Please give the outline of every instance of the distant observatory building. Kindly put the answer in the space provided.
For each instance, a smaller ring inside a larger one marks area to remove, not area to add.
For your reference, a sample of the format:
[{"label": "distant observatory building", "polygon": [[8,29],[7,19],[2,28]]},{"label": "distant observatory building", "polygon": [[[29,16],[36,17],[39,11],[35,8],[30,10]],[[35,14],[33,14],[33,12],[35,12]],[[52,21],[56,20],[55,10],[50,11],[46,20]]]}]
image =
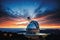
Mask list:
[{"label": "distant observatory building", "polygon": [[26,33],[29,34],[34,34],[39,33],[40,29],[39,31],[39,25],[37,21],[31,21],[28,25],[26,29]]}]

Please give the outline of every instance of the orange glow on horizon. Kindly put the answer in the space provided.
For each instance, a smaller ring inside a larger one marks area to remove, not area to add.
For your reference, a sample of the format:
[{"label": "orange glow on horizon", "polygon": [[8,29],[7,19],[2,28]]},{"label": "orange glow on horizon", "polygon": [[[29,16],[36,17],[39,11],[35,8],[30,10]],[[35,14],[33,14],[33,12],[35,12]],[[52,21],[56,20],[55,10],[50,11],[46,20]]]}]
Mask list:
[{"label": "orange glow on horizon", "polygon": [[[18,18],[16,19],[9,20],[1,23],[0,24],[0,28],[26,28],[29,23],[29,21],[25,19],[21,18],[20,19]],[[56,24],[54,23],[55,24],[51,23],[49,24],[45,22],[51,21],[49,20],[45,20],[47,19],[45,18],[49,16],[45,16],[43,18],[43,16],[39,18],[35,18],[31,20],[35,20],[38,21],[38,22],[40,26],[40,28],[60,28],[60,24]],[[51,15],[50,14],[50,16],[51,16]]]}]

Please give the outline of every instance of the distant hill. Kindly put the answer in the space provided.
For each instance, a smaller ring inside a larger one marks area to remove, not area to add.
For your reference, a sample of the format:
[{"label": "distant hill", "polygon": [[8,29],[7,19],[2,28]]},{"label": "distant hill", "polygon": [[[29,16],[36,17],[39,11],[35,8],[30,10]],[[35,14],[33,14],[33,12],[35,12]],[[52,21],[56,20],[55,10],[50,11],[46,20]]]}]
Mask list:
[{"label": "distant hill", "polygon": [[[26,32],[26,28],[0,28],[0,31],[4,32],[8,32],[19,33],[25,33]],[[60,34],[60,29],[46,29],[42,30],[41,28],[40,32],[43,33],[49,33]]]}]

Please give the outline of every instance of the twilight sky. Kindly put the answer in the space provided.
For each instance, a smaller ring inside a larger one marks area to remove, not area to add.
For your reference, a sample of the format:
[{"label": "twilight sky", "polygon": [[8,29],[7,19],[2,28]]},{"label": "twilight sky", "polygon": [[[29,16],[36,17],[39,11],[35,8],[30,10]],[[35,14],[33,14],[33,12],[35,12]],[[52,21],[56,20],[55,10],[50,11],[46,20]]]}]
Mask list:
[{"label": "twilight sky", "polygon": [[27,17],[29,17],[33,20],[39,21],[38,22],[41,28],[60,28],[60,1],[58,0],[0,0],[0,28],[26,28],[29,22],[27,19]]}]

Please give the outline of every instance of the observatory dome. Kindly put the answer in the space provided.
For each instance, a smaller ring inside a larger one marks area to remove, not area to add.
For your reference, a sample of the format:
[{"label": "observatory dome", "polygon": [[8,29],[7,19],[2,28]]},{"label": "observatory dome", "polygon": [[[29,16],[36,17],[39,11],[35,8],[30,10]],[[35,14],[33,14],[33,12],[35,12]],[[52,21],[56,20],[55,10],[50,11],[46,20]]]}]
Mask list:
[{"label": "observatory dome", "polygon": [[39,27],[39,25],[37,21],[31,21],[27,27],[27,29],[38,29]]},{"label": "observatory dome", "polygon": [[31,21],[28,25],[26,31],[27,29],[27,33],[35,33],[39,32],[39,25],[37,21]]}]

